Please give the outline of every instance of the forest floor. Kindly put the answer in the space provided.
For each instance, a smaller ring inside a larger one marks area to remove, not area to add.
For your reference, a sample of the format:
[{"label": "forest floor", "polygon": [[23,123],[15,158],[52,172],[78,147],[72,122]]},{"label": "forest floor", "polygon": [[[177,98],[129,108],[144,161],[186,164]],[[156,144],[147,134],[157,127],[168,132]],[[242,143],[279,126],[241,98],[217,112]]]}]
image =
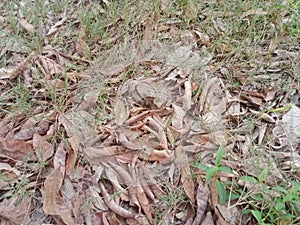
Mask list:
[{"label": "forest floor", "polygon": [[38,0],[2,1],[0,3],[0,130],[0,225],[27,224],[33,225],[48,224],[70,225],[79,224],[95,225],[140,224],[168,225],[173,224],[209,225],[268,224],[285,225],[300,224],[300,102],[300,0],[278,1],[268,0],[240,1],[234,0],[224,1],[164,0],[146,1]]}]

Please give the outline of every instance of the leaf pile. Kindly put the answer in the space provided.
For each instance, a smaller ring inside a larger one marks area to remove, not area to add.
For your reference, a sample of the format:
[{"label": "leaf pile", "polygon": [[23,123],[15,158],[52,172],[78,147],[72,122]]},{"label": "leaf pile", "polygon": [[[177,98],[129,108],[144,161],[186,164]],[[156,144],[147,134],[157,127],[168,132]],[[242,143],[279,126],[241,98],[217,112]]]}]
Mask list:
[{"label": "leaf pile", "polygon": [[[202,221],[206,214],[206,207],[201,206],[203,200],[195,195],[203,196],[201,187],[205,187],[204,183],[200,182],[197,195],[195,188],[196,184],[192,175],[191,163],[195,154],[202,152],[206,156],[208,151],[213,152],[220,144],[227,145],[225,127],[225,114],[227,102],[218,77],[204,82],[200,96],[193,96],[193,91],[199,90],[199,85],[192,80],[193,73],[186,74],[179,66],[182,56],[186,58],[185,63],[189,63],[190,69],[194,69],[201,60],[199,56],[187,47],[180,47],[166,55],[165,62],[156,60],[132,62],[136,66],[137,74],[152,73],[148,76],[136,76],[125,81],[120,87],[112,110],[113,118],[106,121],[101,126],[97,127],[98,133],[93,132],[90,128],[91,121],[97,119],[91,115],[93,103],[81,110],[77,110],[60,116],[59,120],[67,132],[68,140],[76,155],[82,151],[88,162],[96,168],[97,174],[96,182],[100,188],[102,198],[97,197],[101,204],[112,211],[118,220],[125,219],[127,224],[152,224],[157,214],[161,214],[161,219],[167,223],[175,222],[180,223],[191,221]],[[113,80],[122,80],[115,77],[121,76],[117,74],[106,81],[111,84]],[[197,104],[193,103],[193,98],[206,99]],[[196,215],[193,209],[197,205],[200,210]],[[209,195],[207,188],[205,205]],[[98,74],[106,73],[99,69]],[[174,191],[174,196],[168,196]]]}]

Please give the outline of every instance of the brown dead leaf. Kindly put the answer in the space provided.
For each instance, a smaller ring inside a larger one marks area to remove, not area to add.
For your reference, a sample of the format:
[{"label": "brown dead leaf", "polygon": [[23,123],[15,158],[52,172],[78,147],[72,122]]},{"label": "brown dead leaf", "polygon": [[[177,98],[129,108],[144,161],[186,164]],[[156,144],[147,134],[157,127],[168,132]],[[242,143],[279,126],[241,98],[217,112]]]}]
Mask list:
[{"label": "brown dead leaf", "polygon": [[46,161],[53,156],[54,150],[54,145],[47,141],[45,137],[41,136],[37,133],[36,132],[33,136],[33,147],[36,154],[40,161]]},{"label": "brown dead leaf", "polygon": [[0,155],[2,155],[4,157],[10,158],[14,160],[21,161],[25,159],[32,161],[36,161],[37,159],[34,153],[32,144],[25,141],[10,139],[1,139],[0,142]]},{"label": "brown dead leaf", "polygon": [[58,169],[55,169],[49,174],[44,183],[45,192],[45,196],[43,205],[43,209],[46,214],[51,215],[58,216],[63,220],[65,224],[70,225],[76,225],[73,220],[72,217],[71,211],[67,206],[64,200],[60,195],[60,189],[62,185],[63,179],[63,175],[60,171],[60,168],[56,168]]}]

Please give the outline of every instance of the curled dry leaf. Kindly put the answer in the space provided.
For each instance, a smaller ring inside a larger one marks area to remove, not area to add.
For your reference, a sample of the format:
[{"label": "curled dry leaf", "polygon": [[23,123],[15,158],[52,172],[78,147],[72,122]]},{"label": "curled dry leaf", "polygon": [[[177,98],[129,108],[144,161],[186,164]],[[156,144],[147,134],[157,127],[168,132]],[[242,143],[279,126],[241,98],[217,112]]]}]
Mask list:
[{"label": "curled dry leaf", "polygon": [[98,184],[100,185],[101,192],[103,196],[104,201],[109,208],[115,213],[120,216],[121,216],[125,218],[133,218],[136,216],[133,213],[123,208],[116,203],[109,194],[106,189],[102,183]]},{"label": "curled dry leaf", "polygon": [[43,209],[45,213],[51,215],[58,216],[63,220],[65,224],[70,225],[76,225],[73,220],[72,217],[71,211],[67,206],[64,200],[60,195],[60,189],[62,185],[63,179],[63,175],[60,171],[60,168],[56,168],[58,169],[55,169],[49,174],[44,183],[45,192],[45,196],[43,205]]}]

